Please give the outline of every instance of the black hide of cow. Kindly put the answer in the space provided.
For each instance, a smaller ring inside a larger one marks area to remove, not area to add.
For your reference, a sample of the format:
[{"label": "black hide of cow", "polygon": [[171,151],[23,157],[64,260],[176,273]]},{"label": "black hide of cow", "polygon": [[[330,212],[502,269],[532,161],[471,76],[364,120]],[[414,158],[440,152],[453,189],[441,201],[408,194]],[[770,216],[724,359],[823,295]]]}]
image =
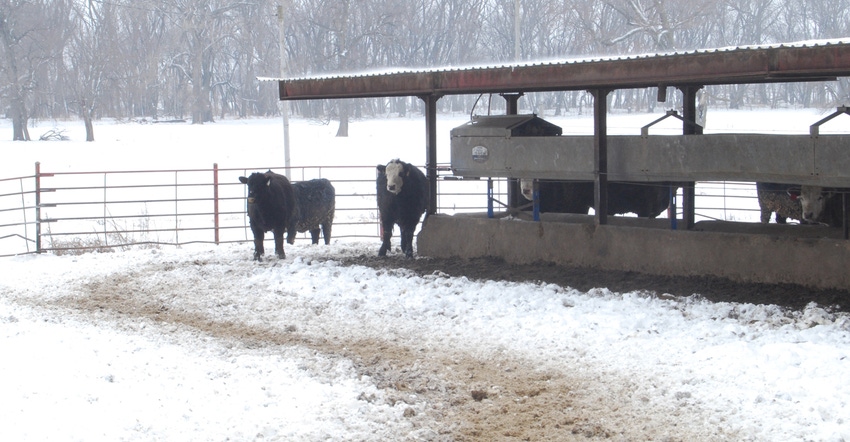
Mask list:
[{"label": "black hide of cow", "polygon": [[265,232],[272,231],[274,236],[275,254],[281,259],[285,258],[283,239],[286,232],[288,243],[293,244],[297,233],[310,230],[313,244],[317,244],[320,230],[322,231],[326,245],[330,243],[332,223],[335,209],[335,191],[329,180],[323,179],[313,180],[291,184],[285,176],[269,171],[265,173],[254,173],[247,177],[239,177],[240,181],[248,186],[248,197],[247,210],[254,239],[254,259],[261,262],[264,251],[263,241]]},{"label": "black hide of cow", "polygon": [[[377,255],[384,256],[391,247],[391,239],[395,223],[400,227],[401,248],[406,257],[412,257],[413,253],[412,243],[415,230],[423,213],[425,213],[429,204],[430,194],[427,178],[417,167],[398,160],[394,160],[386,165],[377,165],[378,174],[376,179],[377,201],[382,231],[382,244]],[[400,170],[398,176],[401,180],[401,191],[397,190],[397,184],[389,184],[398,193],[388,190],[388,179],[387,172],[388,166],[391,170]]]},{"label": "black hide of cow", "polygon": [[[670,201],[670,183],[642,183],[608,182],[608,215],[615,215],[629,213],[635,213],[638,217],[654,218],[668,208]],[[589,209],[594,207],[594,183],[590,182],[539,180],[540,212],[587,214]]]},{"label": "black hide of cow", "polygon": [[318,244],[320,228],[326,245],[330,244],[331,232],[335,209],[335,190],[330,181],[326,179],[316,179],[307,181],[292,183],[296,203],[287,230],[287,243],[293,244],[297,232],[303,232],[310,231],[312,244]]},{"label": "black hide of cow", "polygon": [[261,262],[264,251],[263,241],[265,232],[272,231],[274,236],[275,254],[281,259],[285,258],[283,243],[284,233],[287,227],[291,223],[295,200],[293,189],[291,184],[285,176],[269,171],[265,173],[254,172],[248,177],[239,177],[240,182],[246,184],[248,189],[247,210],[254,239],[254,259]]}]

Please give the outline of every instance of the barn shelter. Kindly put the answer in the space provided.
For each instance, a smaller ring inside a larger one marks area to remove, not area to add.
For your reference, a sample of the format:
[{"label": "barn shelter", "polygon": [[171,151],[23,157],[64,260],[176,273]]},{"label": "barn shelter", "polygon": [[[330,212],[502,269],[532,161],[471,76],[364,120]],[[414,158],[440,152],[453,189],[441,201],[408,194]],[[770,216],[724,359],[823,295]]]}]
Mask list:
[{"label": "barn shelter", "polygon": [[[821,287],[850,289],[850,243],[826,228],[772,229],[769,235],[711,230],[694,223],[694,180],[770,181],[850,187],[850,157],[844,151],[850,144],[850,137],[843,135],[820,135],[818,127],[829,118],[813,123],[810,136],[766,135],[703,135],[697,120],[697,94],[705,85],[827,81],[850,75],[850,42],[830,40],[632,56],[570,60],[482,67],[410,70],[278,79],[281,100],[332,99],[366,97],[417,96],[425,102],[426,170],[433,196],[437,187],[437,102],[442,96],[458,94],[500,93],[507,101],[507,114],[517,114],[519,99],[527,92],[588,90],[594,98],[594,135],[585,137],[548,136],[502,140],[490,149],[487,139],[452,140],[452,169],[456,175],[472,177],[551,178],[594,181],[596,214],[591,217],[550,217],[531,224],[484,216],[447,216],[436,214],[435,198],[418,239],[418,253],[428,256],[499,256],[511,262],[548,261],[567,265],[586,266],[669,275],[714,275],[742,281],[795,283]],[[647,132],[630,137],[608,136],[606,98],[614,89],[659,88],[659,102],[669,86],[683,93],[682,136],[652,136]],[[607,217],[608,180],[673,181],[682,184],[683,219],[660,226],[638,220]],[[523,158],[533,158],[522,165],[515,163],[517,140],[523,140]],[[473,157],[478,146],[488,147],[488,162]],[[848,111],[842,106],[830,118]],[[518,191],[508,197],[513,205]],[[576,161],[555,161],[566,156]]]}]

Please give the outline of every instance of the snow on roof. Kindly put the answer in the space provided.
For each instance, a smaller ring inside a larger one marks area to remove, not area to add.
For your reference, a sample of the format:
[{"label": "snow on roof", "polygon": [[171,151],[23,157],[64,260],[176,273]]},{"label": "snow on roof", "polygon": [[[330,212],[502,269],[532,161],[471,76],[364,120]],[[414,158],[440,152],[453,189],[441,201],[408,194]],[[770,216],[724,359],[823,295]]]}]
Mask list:
[{"label": "snow on roof", "polygon": [[602,56],[595,56],[576,58],[567,58],[498,64],[489,64],[462,66],[447,66],[427,68],[388,68],[346,73],[341,72],[282,78],[278,77],[258,77],[258,81],[288,81],[321,80],[340,78],[352,78],[407,74],[413,74],[492,69],[497,68],[510,68],[602,62],[641,59],[728,52],[786,48],[799,48],[838,45],[850,45],[850,36],[839,39],[809,40],[802,41],[770,44],[731,46],[715,48],[667,52]]}]

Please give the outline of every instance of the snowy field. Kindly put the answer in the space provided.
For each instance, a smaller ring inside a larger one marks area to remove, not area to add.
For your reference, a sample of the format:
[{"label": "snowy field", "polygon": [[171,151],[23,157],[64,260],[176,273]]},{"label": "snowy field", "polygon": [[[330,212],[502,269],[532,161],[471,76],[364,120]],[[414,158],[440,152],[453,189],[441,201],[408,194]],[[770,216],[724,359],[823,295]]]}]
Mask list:
[{"label": "snowy field", "polygon": [[[34,175],[36,162],[40,163],[42,187],[58,191],[41,193],[41,218],[58,220],[42,224],[42,243],[49,248],[62,248],[75,241],[85,244],[111,242],[189,243],[214,241],[213,194],[213,164],[217,166],[221,242],[248,240],[244,207],[244,186],[236,179],[241,175],[272,169],[283,173],[282,125],[278,119],[227,120],[197,127],[186,123],[155,124],[149,121],[99,122],[95,129],[96,142],[86,144],[82,125],[76,121],[38,121],[29,130],[34,139],[51,132],[63,134],[69,140],[22,143],[0,140],[0,149],[9,153],[0,164],[0,256],[34,251]],[[293,118],[291,125],[293,180],[328,177],[337,189],[337,209],[334,232],[337,238],[365,238],[377,236],[377,213],[374,200],[374,167],[396,157],[421,166],[425,163],[424,122],[421,116],[354,121],[346,138],[335,137],[336,121],[330,124]],[[807,133],[810,124],[824,117],[822,110],[711,112],[707,132]],[[708,219],[759,222],[754,183],[701,183],[697,185],[696,221]],[[446,214],[486,210],[486,180],[438,180],[438,212]],[[611,134],[640,134],[640,128],[664,114],[613,114],[608,118]],[[449,165],[449,131],[467,121],[468,115],[439,115],[437,163]],[[563,128],[565,134],[592,134],[592,121],[588,115],[561,117],[543,116]],[[651,128],[651,134],[681,133],[681,123],[676,118],[669,118]],[[823,132],[850,130],[850,119],[842,117],[825,124]],[[496,180],[497,197],[504,202],[505,182]],[[9,121],[0,119],[0,133],[12,134]]]},{"label": "snowy field", "polygon": [[[329,246],[287,245],[287,259],[253,263],[250,243],[169,247],[75,256],[29,255],[0,259],[0,440],[278,440],[282,441],[619,440],[850,440],[850,316],[816,304],[796,313],[767,305],[719,303],[640,292],[615,293],[601,287],[585,292],[549,284],[488,281],[341,265],[339,258],[375,254],[380,243],[376,240],[336,240]],[[254,167],[283,164],[279,120],[225,121],[201,126],[101,123],[96,128],[96,143],[86,143],[80,122],[42,122],[30,132],[35,137],[55,126],[66,129],[70,142],[1,143],[0,178],[31,174],[36,160],[46,169],[74,171],[226,167]],[[293,165],[373,165],[397,158],[424,165],[424,123],[419,117],[353,121],[349,139],[334,138],[336,127],[296,119],[292,125]],[[709,113],[707,132],[805,133],[823,112],[801,111]],[[659,115],[611,115],[611,133],[630,133]],[[466,121],[466,116],[440,117],[440,160],[448,160],[448,130]],[[558,118],[543,116],[571,133],[591,133],[588,117]],[[0,120],[0,134],[11,134],[10,122]],[[848,126],[843,120],[828,127]]]}]

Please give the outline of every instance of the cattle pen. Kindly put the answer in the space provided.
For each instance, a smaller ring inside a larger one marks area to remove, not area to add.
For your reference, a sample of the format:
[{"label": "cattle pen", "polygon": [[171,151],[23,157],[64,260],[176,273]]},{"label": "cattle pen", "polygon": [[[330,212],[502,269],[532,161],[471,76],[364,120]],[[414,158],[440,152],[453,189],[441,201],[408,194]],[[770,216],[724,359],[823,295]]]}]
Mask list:
[{"label": "cattle pen", "polygon": [[[197,243],[217,244],[249,242],[251,238],[245,206],[246,200],[245,186],[236,178],[270,167],[244,168],[222,168],[214,163],[211,168],[158,170],[62,171],[45,170],[37,162],[32,175],[0,179],[0,256],[47,252],[62,254],[137,246],[181,245]],[[299,166],[290,168],[293,182],[317,178],[330,178],[337,188],[334,238],[379,238],[375,197],[375,166]],[[447,179],[442,181],[440,209],[447,213],[482,211],[486,204],[484,182]],[[276,171],[284,168],[272,166]]]},{"label": "cattle pen", "polygon": [[[131,170],[55,172],[36,164],[32,175],[0,179],[0,257],[43,252],[72,254],[137,246],[155,247],[165,245],[247,243],[252,241],[245,208],[245,189],[237,177],[263,168],[222,168],[215,164],[206,169]],[[338,210],[334,239],[380,240],[375,201],[374,166],[329,167],[325,166],[292,166],[294,181],[322,177],[332,179],[338,189]],[[709,222],[721,227],[727,219],[746,221],[738,224],[754,231],[765,227],[748,221],[759,217],[753,182],[699,182],[697,218],[702,226]],[[437,206],[440,215],[476,217],[486,212],[488,199],[488,180],[459,179],[452,174],[448,165],[441,165]],[[492,198],[498,204],[507,199],[508,179],[494,179]],[[657,228],[667,228],[667,218],[655,220],[618,219],[617,223],[647,223]],[[811,235],[837,235],[836,231],[814,227],[797,231]],[[530,211],[513,211],[514,220],[530,220]],[[793,232],[793,226],[771,225],[768,229]],[[573,222],[586,223],[591,217],[573,216]],[[543,214],[543,220],[558,219],[557,215]],[[307,235],[301,235],[298,240],[307,240]]]},{"label": "cattle pen", "polygon": [[[847,136],[824,137],[817,131],[820,124],[848,111],[842,106],[826,120],[813,123],[810,135],[797,138],[764,134],[751,137],[704,135],[698,120],[697,95],[705,86],[791,82],[830,81],[850,75],[850,44],[838,40],[690,51],[686,52],[465,68],[434,69],[277,79],[281,100],[337,99],[363,97],[416,96],[423,100],[426,132],[426,169],[433,195],[437,186],[437,102],[445,95],[476,94],[499,94],[506,99],[507,115],[518,115],[520,97],[532,92],[586,90],[593,96],[593,135],[570,141],[553,139],[554,146],[527,149],[529,162],[518,168],[512,153],[522,142],[510,137],[501,152],[480,139],[452,146],[452,169],[458,177],[501,177],[509,180],[508,207],[519,203],[518,179],[547,177],[568,180],[593,180],[595,214],[583,223],[564,218],[509,224],[500,216],[439,216],[434,205],[417,241],[420,254],[428,256],[497,256],[512,262],[546,262],[668,275],[712,275],[744,282],[795,283],[812,286],[848,289],[850,281],[845,265],[850,260],[846,214],[841,238],[828,231],[814,238],[771,232],[763,236],[727,225],[714,232],[714,227],[696,224],[696,182],[714,180],[766,181],[850,188],[850,158],[843,150],[850,142]],[[626,139],[615,139],[607,134],[607,96],[616,89],[657,88],[659,101],[665,101],[668,86],[682,93],[682,135],[669,137],[643,134]],[[628,225],[608,220],[608,179],[635,181],[675,181],[681,185],[681,216],[670,230]],[[580,159],[552,167],[560,154]]]}]

